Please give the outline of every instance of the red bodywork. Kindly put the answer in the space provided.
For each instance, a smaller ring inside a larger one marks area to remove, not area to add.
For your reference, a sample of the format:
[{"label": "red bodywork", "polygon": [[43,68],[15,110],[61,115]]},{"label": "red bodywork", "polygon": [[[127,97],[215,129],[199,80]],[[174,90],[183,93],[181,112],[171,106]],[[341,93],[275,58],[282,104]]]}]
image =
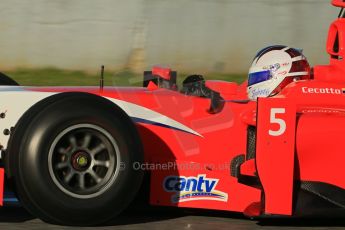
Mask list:
[{"label": "red bodywork", "polygon": [[[206,86],[220,93],[224,101],[224,108],[218,113],[209,113],[211,99],[185,95],[177,91],[159,88],[151,82],[148,88],[106,88],[101,92],[96,88],[27,88],[25,90],[50,92],[83,91],[136,104],[168,117],[192,129],[200,136],[169,127],[146,122],[142,120],[135,120],[144,148],[146,165],[140,166],[148,171],[150,178],[150,204],[157,205],[222,210],[242,212],[252,216],[265,215],[294,215],[297,184],[305,182],[320,183],[345,191],[345,178],[344,156],[345,142],[341,140],[345,127],[345,45],[345,19],[340,18],[331,25],[327,46],[327,51],[331,57],[330,64],[325,66],[315,66],[313,79],[291,83],[279,94],[270,98],[260,98],[258,102],[246,101],[246,84],[239,86],[234,83],[215,81],[207,81]],[[250,147],[248,129],[254,129],[256,145],[254,158],[249,156]],[[154,68],[153,73],[169,80],[170,69]],[[334,0],[333,4],[340,7],[345,7],[344,1]],[[1,179],[4,171],[0,171]]]}]

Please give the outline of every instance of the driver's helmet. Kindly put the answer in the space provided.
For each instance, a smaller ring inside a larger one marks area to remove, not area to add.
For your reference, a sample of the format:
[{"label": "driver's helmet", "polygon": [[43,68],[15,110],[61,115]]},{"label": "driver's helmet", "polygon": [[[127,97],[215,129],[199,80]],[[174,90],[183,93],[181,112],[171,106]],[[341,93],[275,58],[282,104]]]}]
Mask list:
[{"label": "driver's helmet", "polygon": [[255,57],[249,71],[247,91],[249,99],[255,100],[259,97],[267,97],[272,96],[278,93],[291,82],[301,80],[310,79],[310,66],[305,56],[303,55],[301,50],[296,49],[285,46],[269,46],[258,53]]}]

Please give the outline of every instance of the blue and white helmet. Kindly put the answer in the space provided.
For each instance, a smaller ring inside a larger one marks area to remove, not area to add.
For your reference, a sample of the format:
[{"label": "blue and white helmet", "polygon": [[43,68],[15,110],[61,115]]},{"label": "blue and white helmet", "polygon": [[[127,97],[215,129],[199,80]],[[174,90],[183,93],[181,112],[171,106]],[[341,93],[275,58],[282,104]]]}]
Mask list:
[{"label": "blue and white helmet", "polygon": [[302,51],[286,46],[269,46],[258,53],[255,57],[249,71],[247,91],[249,99],[255,100],[259,97],[268,97],[278,93],[287,85],[294,81],[309,79],[310,77],[310,66],[306,58],[302,53]]}]

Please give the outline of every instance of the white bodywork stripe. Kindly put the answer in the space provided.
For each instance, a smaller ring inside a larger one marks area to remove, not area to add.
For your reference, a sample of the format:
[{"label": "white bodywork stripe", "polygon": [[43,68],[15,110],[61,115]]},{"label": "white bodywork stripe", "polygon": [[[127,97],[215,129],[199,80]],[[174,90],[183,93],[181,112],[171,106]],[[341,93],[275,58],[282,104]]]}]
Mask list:
[{"label": "white bodywork stripe", "polygon": [[144,119],[152,122],[162,124],[168,126],[187,132],[198,136],[203,137],[202,135],[190,128],[164,115],[154,111],[142,106],[132,103],[116,99],[110,98],[106,98],[109,100],[120,107],[121,108],[131,117]]},{"label": "white bodywork stripe", "polygon": [[[4,130],[15,126],[24,113],[33,106],[33,105],[42,100],[57,93],[53,92],[39,92],[27,91],[20,87],[8,87],[0,86],[0,113],[6,112],[6,116],[4,119],[0,119],[0,144],[6,148],[9,137],[3,134]],[[198,136],[203,137],[202,135],[190,128],[164,115],[139,105],[132,103],[116,99],[110,98],[106,98],[124,110],[129,116],[133,118],[137,118],[149,121],[153,123],[160,124],[167,126],[190,133]]]}]

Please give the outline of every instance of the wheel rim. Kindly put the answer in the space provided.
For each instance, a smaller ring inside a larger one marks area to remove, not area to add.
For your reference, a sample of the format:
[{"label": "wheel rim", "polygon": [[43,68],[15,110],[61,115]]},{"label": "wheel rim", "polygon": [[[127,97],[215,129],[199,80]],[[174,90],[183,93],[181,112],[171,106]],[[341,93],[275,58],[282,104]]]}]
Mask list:
[{"label": "wheel rim", "polygon": [[111,135],[104,129],[98,126],[90,124],[79,124],[70,127],[60,132],[54,140],[49,150],[48,161],[49,173],[55,184],[59,189],[70,196],[83,199],[95,197],[105,192],[113,183],[117,176],[120,162],[119,155],[119,149],[117,143]]}]

